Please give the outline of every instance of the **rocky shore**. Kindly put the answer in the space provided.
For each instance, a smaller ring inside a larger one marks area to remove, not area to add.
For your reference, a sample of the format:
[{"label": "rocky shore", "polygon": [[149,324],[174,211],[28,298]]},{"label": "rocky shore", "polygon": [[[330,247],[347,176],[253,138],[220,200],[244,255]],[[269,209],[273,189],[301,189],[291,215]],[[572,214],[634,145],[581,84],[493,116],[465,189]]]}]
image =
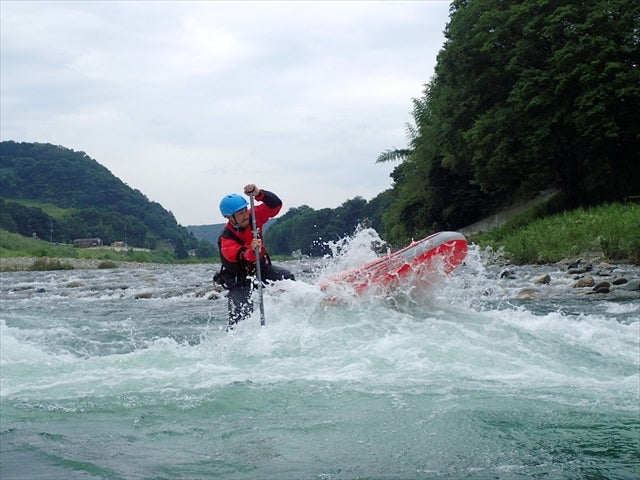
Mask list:
[{"label": "rocky shore", "polygon": [[[539,298],[542,294],[541,288],[556,281],[567,282],[577,292],[582,292],[588,294],[608,294],[618,290],[636,292],[640,292],[640,269],[634,266],[613,264],[596,259],[587,259],[580,258],[572,260],[565,260],[549,266],[549,273],[544,273],[530,278],[530,287],[522,288],[517,297],[521,299],[530,299]],[[506,266],[500,274],[500,278],[506,280],[515,279],[514,271]]]},{"label": "rocky shore", "polygon": [[41,266],[48,263],[58,265],[63,269],[69,270],[74,269],[82,270],[87,269],[111,268],[139,266],[144,264],[136,262],[131,262],[95,259],[73,258],[59,258],[35,257],[6,257],[0,259],[0,272],[6,272],[19,271],[57,269],[55,268],[42,268]]},{"label": "rocky shore", "polygon": [[[576,293],[597,294],[607,294],[617,291],[640,292],[640,268],[635,266],[612,264],[597,258],[580,258],[565,260],[549,266],[548,272],[529,278],[526,286],[520,290],[517,296],[521,299],[533,299],[543,297],[545,288],[557,282],[570,285]],[[21,257],[0,258],[0,272],[7,272],[37,270],[76,270],[141,267],[149,264],[132,262],[92,259],[65,258]],[[499,276],[504,281],[515,280],[518,275],[516,268],[504,264]]]}]

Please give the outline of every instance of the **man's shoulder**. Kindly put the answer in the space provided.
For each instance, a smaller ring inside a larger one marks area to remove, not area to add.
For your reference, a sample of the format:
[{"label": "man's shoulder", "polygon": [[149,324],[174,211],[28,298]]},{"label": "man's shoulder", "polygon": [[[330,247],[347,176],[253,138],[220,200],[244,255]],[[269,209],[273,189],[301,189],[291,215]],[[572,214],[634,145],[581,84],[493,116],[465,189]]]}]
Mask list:
[{"label": "man's shoulder", "polygon": [[230,228],[226,225],[224,226],[219,236],[220,238],[224,238],[238,241],[242,243],[244,243],[242,240],[241,236],[245,229],[240,229],[236,231]]}]

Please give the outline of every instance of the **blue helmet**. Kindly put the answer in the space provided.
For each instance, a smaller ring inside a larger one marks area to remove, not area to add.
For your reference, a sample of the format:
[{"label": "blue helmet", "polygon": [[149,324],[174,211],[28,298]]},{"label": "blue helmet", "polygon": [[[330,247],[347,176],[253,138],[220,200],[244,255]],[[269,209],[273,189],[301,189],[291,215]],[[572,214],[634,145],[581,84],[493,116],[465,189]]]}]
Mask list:
[{"label": "blue helmet", "polygon": [[220,210],[223,216],[226,217],[232,215],[245,208],[247,208],[248,204],[245,198],[238,194],[229,194],[222,199],[220,203]]}]

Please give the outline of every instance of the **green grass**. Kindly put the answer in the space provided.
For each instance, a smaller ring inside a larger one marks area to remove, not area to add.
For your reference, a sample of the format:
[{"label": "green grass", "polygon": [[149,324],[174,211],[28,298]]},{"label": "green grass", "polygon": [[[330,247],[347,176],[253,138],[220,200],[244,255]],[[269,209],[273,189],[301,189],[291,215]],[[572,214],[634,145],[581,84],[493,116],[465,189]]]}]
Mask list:
[{"label": "green grass", "polygon": [[471,236],[469,240],[483,247],[489,246],[495,249],[502,249],[507,259],[515,264],[528,264],[551,263],[567,258],[585,255],[597,255],[609,260],[640,264],[640,205],[613,203],[587,209],[578,209],[542,218],[532,220],[530,213],[515,218],[503,226],[491,232]]},{"label": "green grass", "polygon": [[58,219],[63,218],[67,214],[76,210],[72,208],[64,208],[53,204],[27,199],[5,199],[6,200],[16,202],[28,207],[41,209],[44,212],[51,217]]},{"label": "green grass", "polygon": [[79,250],[70,245],[54,244],[39,239],[35,239],[23,236],[0,229],[0,257],[57,257],[80,258]]},{"label": "green grass", "polygon": [[[108,247],[96,248],[80,248],[67,244],[57,244],[38,239],[26,237],[0,229],[0,258],[27,257],[47,258],[96,259],[105,262],[101,268],[114,268],[109,262],[118,262],[161,263],[202,263],[208,261],[201,259],[192,259],[181,261],[176,261],[171,252],[165,249],[153,251],[130,249],[123,251],[112,250]],[[47,267],[43,264],[43,269]]]},{"label": "green grass", "polygon": [[[552,263],[565,259],[579,256],[596,255],[608,260],[640,265],[640,205],[613,203],[589,209],[579,209],[540,218],[541,212],[531,211],[517,217],[503,226],[491,232],[470,236],[469,241],[483,247],[491,247],[495,250],[502,250],[509,261],[515,264],[529,264]],[[113,268],[117,261],[149,263],[173,263],[180,264],[217,262],[217,259],[188,259],[177,261],[168,250],[148,251],[131,249],[121,252],[105,248],[80,249],[69,245],[53,244],[42,240],[30,238],[0,230],[0,257],[40,257],[48,259],[39,266],[43,269],[55,266],[50,259],[78,258],[102,260],[101,268]]]},{"label": "green grass", "polygon": [[65,270],[70,270],[74,268],[69,262],[60,261],[59,259],[55,259],[44,257],[40,257],[33,261],[33,262],[29,269],[36,271]]}]

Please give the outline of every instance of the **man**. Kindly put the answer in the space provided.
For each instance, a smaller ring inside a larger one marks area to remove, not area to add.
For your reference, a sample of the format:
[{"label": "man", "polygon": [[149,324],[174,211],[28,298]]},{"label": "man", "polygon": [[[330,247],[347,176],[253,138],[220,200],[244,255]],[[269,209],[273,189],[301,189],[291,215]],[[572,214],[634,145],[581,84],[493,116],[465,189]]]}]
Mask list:
[{"label": "man", "polygon": [[255,251],[259,248],[259,258],[261,269],[261,277],[264,282],[286,279],[294,280],[294,275],[286,269],[274,266],[271,262],[262,239],[262,227],[270,219],[278,214],[282,206],[282,201],[274,193],[260,189],[255,184],[249,184],[244,187],[244,195],[253,195],[256,201],[261,202],[255,206],[255,218],[258,235],[254,238],[251,217],[252,213],[245,198],[238,194],[228,194],[220,201],[220,211],[228,221],[218,239],[218,244],[222,266],[221,270],[213,279],[228,290],[229,325],[232,326],[251,315],[253,308],[251,300],[252,278],[256,273],[256,258]]}]

